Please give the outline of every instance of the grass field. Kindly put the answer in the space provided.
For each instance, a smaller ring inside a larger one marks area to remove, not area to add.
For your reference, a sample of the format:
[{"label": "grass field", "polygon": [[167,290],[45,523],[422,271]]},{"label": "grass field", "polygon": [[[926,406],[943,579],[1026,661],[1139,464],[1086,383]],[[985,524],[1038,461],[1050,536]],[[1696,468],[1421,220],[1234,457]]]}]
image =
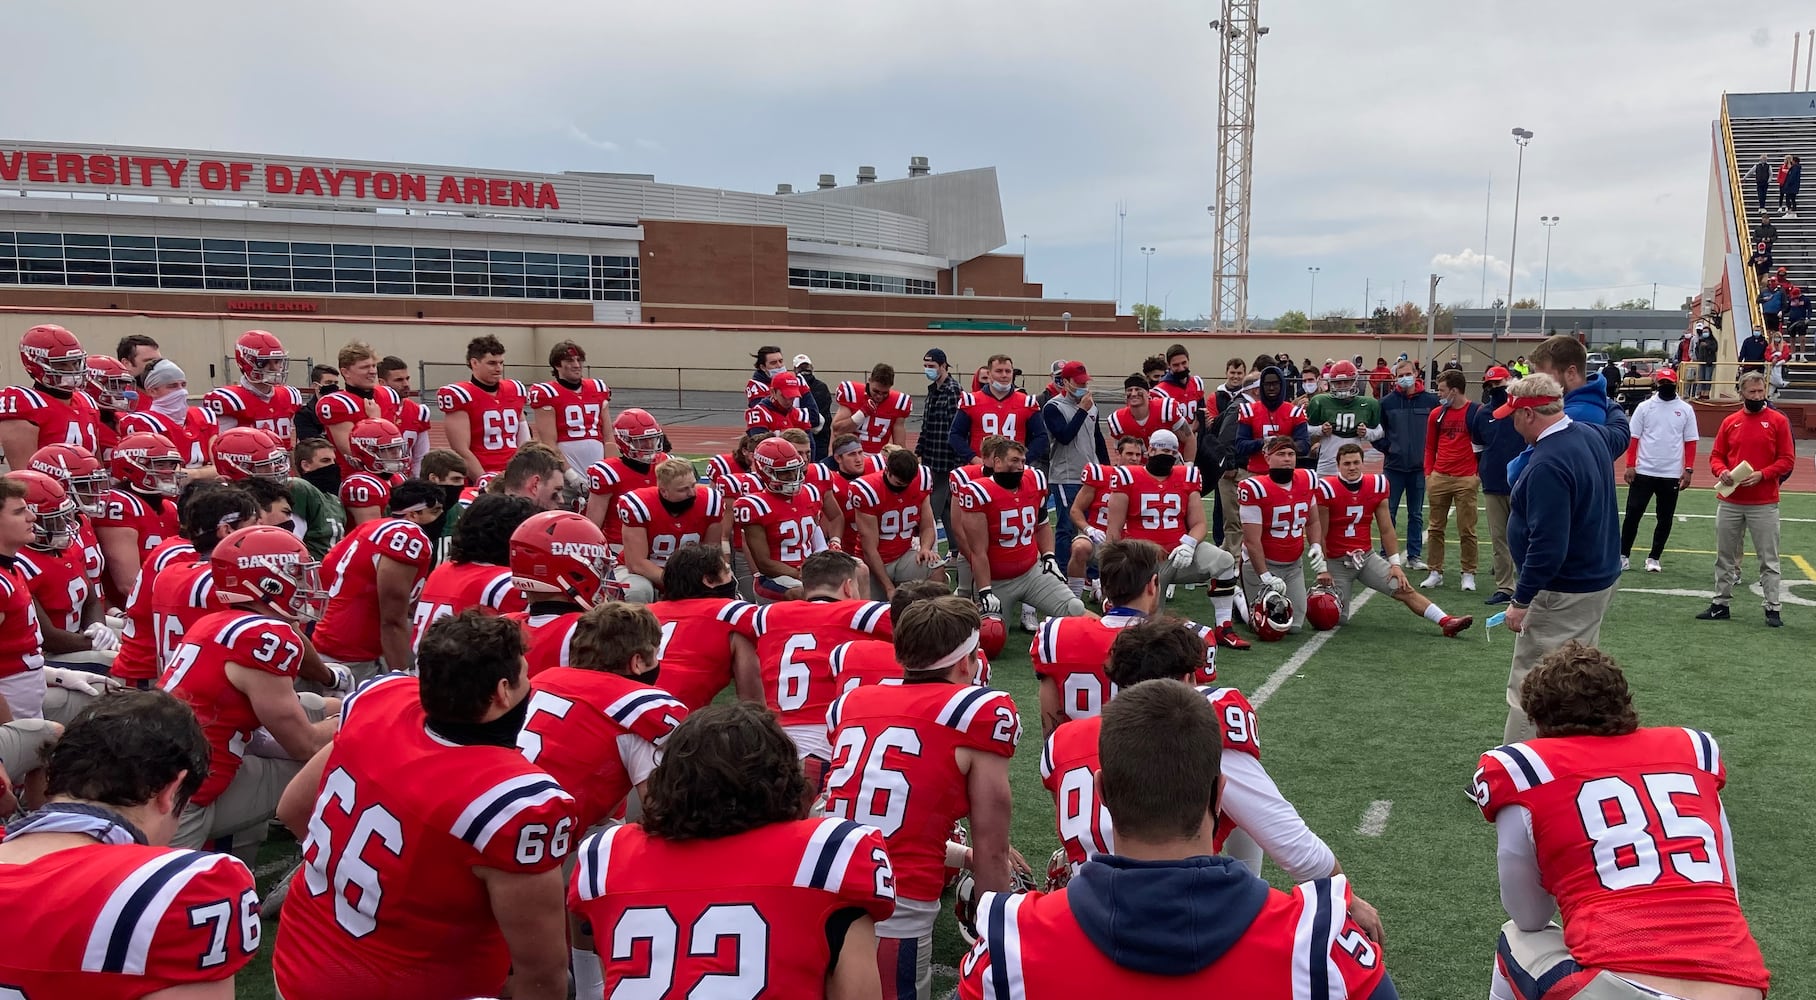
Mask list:
[{"label": "grass field", "polygon": [[[1384,597],[1371,598],[1337,633],[1306,635],[1219,656],[1220,679],[1256,697],[1264,763],[1290,800],[1332,847],[1358,892],[1379,908],[1387,931],[1386,964],[1406,997],[1480,997],[1486,992],[1495,932],[1505,916],[1499,905],[1492,831],[1462,792],[1481,752],[1499,743],[1512,636],[1498,628],[1488,642],[1482,629],[1489,553],[1485,518],[1481,521],[1483,594],[1459,592],[1453,536],[1446,587],[1432,595],[1449,612],[1477,615],[1477,626],[1454,641]],[[1789,495],[1782,508],[1786,628],[1765,628],[1756,596],[1739,592],[1730,622],[1695,622],[1712,588],[1714,494],[1694,489],[1683,497],[1661,575],[1638,570],[1652,527],[1649,519],[1601,633],[1603,646],[1626,667],[1644,725],[1693,725],[1716,735],[1731,777],[1724,799],[1732,820],[1744,908],[1774,974],[1773,997],[1816,997],[1816,881],[1805,825],[1816,796],[1816,769],[1808,727],[1816,716],[1816,653],[1816,496]],[[1015,695],[1028,735],[1014,762],[1014,842],[1039,872],[1056,843],[1052,802],[1038,783],[1039,727],[1034,679],[1027,668],[1027,638],[1012,630],[1010,648],[994,665],[993,683]],[[935,954],[939,995],[946,994],[964,945],[948,912],[938,927]],[[270,997],[267,954],[240,976],[239,997]],[[1208,621],[1208,600],[1202,590],[1181,593],[1171,610]],[[1384,830],[1374,837],[1357,832],[1364,814],[1374,803],[1389,803]],[[277,876],[295,846],[269,845],[261,883]]]}]

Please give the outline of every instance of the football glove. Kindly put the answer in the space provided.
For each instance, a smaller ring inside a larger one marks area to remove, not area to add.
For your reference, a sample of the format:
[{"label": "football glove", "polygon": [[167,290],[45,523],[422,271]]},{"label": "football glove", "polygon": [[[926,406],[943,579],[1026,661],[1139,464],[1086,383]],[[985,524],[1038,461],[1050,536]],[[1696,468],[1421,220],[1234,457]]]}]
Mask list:
[{"label": "football glove", "polygon": [[357,686],[356,678],[348,667],[337,663],[325,663],[324,665],[333,676],[333,682],[328,686],[331,692],[337,696],[344,697],[351,694]]},{"label": "football glove", "polygon": [[1273,573],[1264,571],[1259,578],[1262,587],[1277,595],[1284,596],[1286,589],[1286,582]]},{"label": "football glove", "polygon": [[1066,574],[1058,562],[1055,553],[1045,553],[1040,556],[1038,565],[1041,572],[1052,576],[1063,584],[1067,581]]},{"label": "football glove", "polygon": [[103,622],[96,622],[83,629],[83,633],[90,641],[92,650],[99,651],[116,651],[119,647],[119,636]]},{"label": "football glove", "polygon": [[1002,615],[1002,602],[992,593],[991,588],[986,587],[978,589],[974,599],[981,616]]},{"label": "football glove", "polygon": [[119,681],[113,678],[81,670],[46,666],[42,670],[43,680],[47,686],[63,689],[93,696],[99,696],[110,690],[120,690],[125,686]]},{"label": "football glove", "polygon": [[1107,535],[1102,529],[1094,527],[1086,527],[1085,533],[1094,545],[1100,546],[1106,543],[1107,539]]},{"label": "football glove", "polygon": [[1184,570],[1192,563],[1199,540],[1188,535],[1180,537],[1180,544],[1173,549],[1169,556],[1169,561],[1174,570]]},{"label": "football glove", "polygon": [[1313,543],[1309,547],[1309,558],[1311,569],[1315,575],[1321,575],[1328,572],[1327,563],[1321,544]]}]

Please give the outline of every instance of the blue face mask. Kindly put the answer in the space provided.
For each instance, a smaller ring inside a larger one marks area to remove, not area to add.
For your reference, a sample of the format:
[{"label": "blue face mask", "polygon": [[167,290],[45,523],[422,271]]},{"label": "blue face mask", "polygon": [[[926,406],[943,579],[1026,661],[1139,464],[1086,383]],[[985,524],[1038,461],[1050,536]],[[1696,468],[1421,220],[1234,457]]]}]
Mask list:
[{"label": "blue face mask", "polygon": [[1075,400],[1083,398],[1089,391],[1087,387],[1074,387],[1070,392],[1070,396]]},{"label": "blue face mask", "polygon": [[925,366],[924,373],[929,382],[936,381],[939,376],[938,368],[933,366]]},{"label": "blue face mask", "polygon": [[1397,381],[1398,387],[1404,390],[1412,390],[1416,384],[1416,377],[1412,376],[1402,376]]}]

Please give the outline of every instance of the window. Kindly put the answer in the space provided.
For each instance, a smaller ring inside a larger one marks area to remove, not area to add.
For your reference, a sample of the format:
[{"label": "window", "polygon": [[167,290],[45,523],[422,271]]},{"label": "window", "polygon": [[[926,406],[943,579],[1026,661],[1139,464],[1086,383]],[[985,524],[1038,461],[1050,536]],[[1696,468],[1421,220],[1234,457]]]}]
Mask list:
[{"label": "window", "polygon": [[930,295],[936,294],[936,282],[929,280],[822,269],[789,268],[789,285],[798,287],[880,292],[893,294]]}]

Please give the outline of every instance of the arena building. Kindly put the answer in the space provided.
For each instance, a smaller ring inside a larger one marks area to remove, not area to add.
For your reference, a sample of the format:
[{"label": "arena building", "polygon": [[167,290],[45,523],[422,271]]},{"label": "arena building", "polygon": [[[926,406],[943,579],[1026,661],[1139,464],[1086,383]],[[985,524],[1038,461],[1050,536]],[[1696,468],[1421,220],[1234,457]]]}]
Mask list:
[{"label": "arena building", "polygon": [[29,308],[218,313],[856,328],[988,327],[1090,331],[1135,330],[1134,317],[1117,315],[1114,302],[1046,300],[1039,284],[1027,282],[1022,257],[992,253],[1007,242],[994,167],[935,173],[917,156],[904,177],[880,181],[873,167],[858,167],[857,183],[841,186],[827,173],[814,189],[760,194],[656,183],[652,176],[575,171],[554,174],[199,150],[0,140],[0,302]]}]

